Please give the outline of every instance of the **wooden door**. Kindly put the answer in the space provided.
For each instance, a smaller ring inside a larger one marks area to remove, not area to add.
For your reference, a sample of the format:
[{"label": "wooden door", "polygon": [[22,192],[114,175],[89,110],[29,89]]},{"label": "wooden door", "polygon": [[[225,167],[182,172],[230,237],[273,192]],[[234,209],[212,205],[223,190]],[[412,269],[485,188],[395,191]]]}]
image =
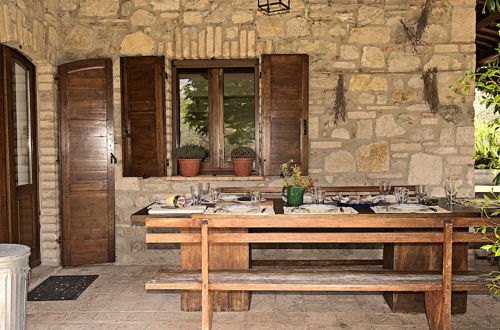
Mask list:
[{"label": "wooden door", "polygon": [[0,75],[2,83],[0,82],[2,126],[0,130],[2,134],[0,151],[2,155],[0,159],[0,175],[2,182],[0,207],[2,210],[0,214],[0,225],[3,232],[0,236],[1,241],[26,245],[31,248],[30,265],[35,266],[40,264],[40,232],[39,215],[38,182],[37,131],[35,79],[35,67],[27,58],[17,51],[1,45],[1,64]]},{"label": "wooden door", "polygon": [[265,175],[280,175],[280,164],[292,159],[302,167],[303,174],[307,174],[308,168],[308,106],[309,62],[308,55],[300,54],[279,54],[275,55],[262,55],[262,111],[263,117],[263,167]]},{"label": "wooden door", "polygon": [[94,59],[73,62],[59,66],[60,130],[61,188],[62,218],[62,265],[75,265],[114,262],[115,258],[114,225],[115,204],[114,199],[114,186],[113,125],[112,86],[112,63],[110,59]]}]

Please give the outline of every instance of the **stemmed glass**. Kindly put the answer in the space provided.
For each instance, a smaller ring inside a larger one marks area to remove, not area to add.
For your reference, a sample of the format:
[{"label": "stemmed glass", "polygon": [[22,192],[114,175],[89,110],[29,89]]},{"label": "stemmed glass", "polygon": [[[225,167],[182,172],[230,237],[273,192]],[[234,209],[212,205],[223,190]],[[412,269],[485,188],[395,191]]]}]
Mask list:
[{"label": "stemmed glass", "polygon": [[395,187],[394,190],[395,197],[398,204],[405,204],[408,200],[408,189],[407,189],[404,187]]},{"label": "stemmed glass", "polygon": [[192,204],[195,205],[200,205],[201,191],[200,186],[198,185],[193,185],[195,186],[191,186],[190,189],[192,197]]},{"label": "stemmed glass", "polygon": [[200,192],[202,196],[199,197],[206,196],[207,196],[210,190],[210,183],[206,182],[203,182],[199,184],[199,186]]},{"label": "stemmed glass", "polygon": [[210,192],[211,196],[211,200],[214,202],[217,202],[218,201],[218,197],[220,193],[220,189],[218,188],[212,188]]},{"label": "stemmed glass", "polygon": [[262,193],[259,191],[252,191],[251,194],[251,201],[252,205],[259,207],[260,207],[260,202],[262,198]]},{"label": "stemmed glass", "polygon": [[326,193],[326,191],[321,189],[316,188],[313,192],[313,199],[315,204],[323,204],[325,199]]},{"label": "stemmed glass", "polygon": [[419,203],[422,203],[423,199],[427,194],[427,186],[423,185],[416,185],[415,188],[415,192],[419,200]]},{"label": "stemmed glass", "polygon": [[391,188],[391,184],[388,182],[380,182],[379,187],[379,191],[380,195],[389,195],[390,193]]},{"label": "stemmed glass", "polygon": [[455,200],[456,199],[459,187],[459,181],[456,179],[449,178],[445,181],[444,186],[444,188],[446,193],[447,203],[451,205]]}]

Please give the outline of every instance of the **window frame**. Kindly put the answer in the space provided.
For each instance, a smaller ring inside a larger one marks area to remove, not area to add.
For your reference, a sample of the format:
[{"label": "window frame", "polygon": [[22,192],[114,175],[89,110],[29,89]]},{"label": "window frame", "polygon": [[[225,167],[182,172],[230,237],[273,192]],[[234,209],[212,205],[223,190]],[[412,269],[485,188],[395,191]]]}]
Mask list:
[{"label": "window frame", "polygon": [[[259,92],[260,88],[259,79],[260,75],[259,70],[259,60],[255,58],[253,59],[223,59],[219,60],[215,59],[208,60],[204,59],[194,60],[172,60],[171,64],[172,80],[171,78],[172,90],[172,151],[178,147],[180,142],[180,95],[178,78],[179,74],[178,70],[187,69],[193,69],[208,70],[209,74],[209,123],[217,123],[217,125],[209,125],[209,141],[211,159],[210,163],[202,163],[200,169],[200,175],[232,175],[234,174],[231,164],[224,161],[224,134],[223,103],[224,92],[223,69],[228,68],[254,68],[254,74],[255,138],[255,151],[257,156],[255,162],[255,166],[252,175],[262,175],[260,151],[261,131],[260,101]],[[177,160],[172,153],[172,176],[179,176],[177,168]]]}]

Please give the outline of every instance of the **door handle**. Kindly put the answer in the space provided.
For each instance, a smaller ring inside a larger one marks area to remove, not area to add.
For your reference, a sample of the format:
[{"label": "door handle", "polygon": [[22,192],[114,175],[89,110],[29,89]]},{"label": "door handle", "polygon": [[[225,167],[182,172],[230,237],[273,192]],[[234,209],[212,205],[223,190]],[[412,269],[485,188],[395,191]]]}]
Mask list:
[{"label": "door handle", "polygon": [[112,152],[110,158],[110,163],[113,164],[117,164],[117,159]]}]

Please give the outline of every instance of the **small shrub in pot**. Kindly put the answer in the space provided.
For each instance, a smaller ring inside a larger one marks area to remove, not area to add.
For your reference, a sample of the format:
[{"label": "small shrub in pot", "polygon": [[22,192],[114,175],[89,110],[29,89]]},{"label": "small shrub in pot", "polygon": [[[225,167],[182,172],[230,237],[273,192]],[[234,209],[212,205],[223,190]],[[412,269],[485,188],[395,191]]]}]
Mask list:
[{"label": "small shrub in pot", "polygon": [[236,176],[250,176],[252,171],[254,159],[257,157],[254,150],[248,147],[238,147],[232,150],[231,155],[234,170]]},{"label": "small shrub in pot", "polygon": [[203,147],[196,145],[192,144],[188,144],[175,149],[174,154],[178,162],[181,175],[190,177],[198,175],[200,166],[202,160],[207,157],[207,151]]}]

